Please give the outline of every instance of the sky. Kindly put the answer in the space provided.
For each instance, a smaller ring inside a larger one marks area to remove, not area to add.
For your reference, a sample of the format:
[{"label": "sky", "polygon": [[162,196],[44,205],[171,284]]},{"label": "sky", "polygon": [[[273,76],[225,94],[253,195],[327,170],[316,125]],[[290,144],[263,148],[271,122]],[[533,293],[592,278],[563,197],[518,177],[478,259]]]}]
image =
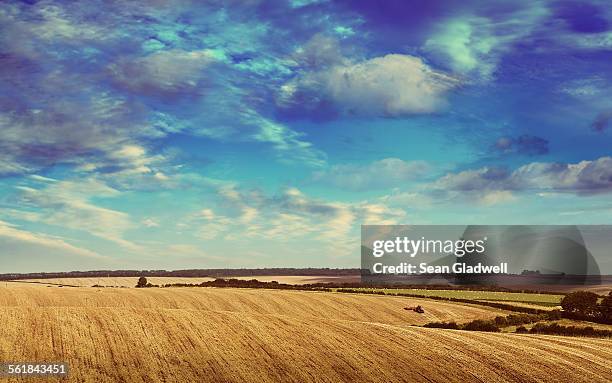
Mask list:
[{"label": "sky", "polygon": [[[611,224],[612,213],[612,9],[603,1],[342,1],[304,0],[186,1],[178,0],[89,2],[27,1],[0,2],[0,273],[108,269],[159,269],[269,267],[360,267],[360,224]],[[612,274],[612,257],[599,267]]]}]

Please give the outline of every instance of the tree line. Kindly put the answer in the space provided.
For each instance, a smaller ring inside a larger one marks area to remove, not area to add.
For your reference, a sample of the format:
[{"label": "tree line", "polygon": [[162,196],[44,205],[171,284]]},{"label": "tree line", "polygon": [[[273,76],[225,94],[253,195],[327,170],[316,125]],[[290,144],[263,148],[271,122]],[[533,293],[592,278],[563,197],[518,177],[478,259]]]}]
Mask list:
[{"label": "tree line", "polygon": [[317,276],[336,276],[359,275],[361,269],[355,268],[342,269],[340,268],[245,268],[243,269],[194,269],[174,270],[170,271],[166,270],[103,270],[81,271],[55,272],[19,273],[10,273],[0,274],[0,280],[38,279],[73,278],[128,277],[137,277],[141,276],[150,277],[213,277],[248,276]]},{"label": "tree line", "polygon": [[332,292],[330,288],[311,285],[294,285],[282,283],[275,281],[267,282],[263,282],[256,279],[250,279],[252,280],[229,278],[231,279],[218,278],[212,281],[205,281],[197,284],[181,283],[175,283],[159,285],[152,284],[147,281],[146,277],[141,276],[136,285],[137,288],[159,287],[206,287],[229,288],[260,288],[271,289],[294,290],[317,291],[321,291]]},{"label": "tree line", "polygon": [[561,303],[565,317],[571,319],[586,320],[609,324],[612,324],[612,291],[602,299],[601,296],[592,292],[584,291],[577,291],[566,295],[562,300]]}]

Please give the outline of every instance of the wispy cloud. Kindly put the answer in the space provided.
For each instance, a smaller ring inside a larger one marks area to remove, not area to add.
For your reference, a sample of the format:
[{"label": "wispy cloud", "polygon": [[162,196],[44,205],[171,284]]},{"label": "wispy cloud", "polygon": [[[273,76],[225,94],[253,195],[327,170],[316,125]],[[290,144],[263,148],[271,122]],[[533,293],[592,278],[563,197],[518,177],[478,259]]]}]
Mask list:
[{"label": "wispy cloud", "polygon": [[0,220],[0,260],[4,272],[31,272],[34,265],[40,270],[54,270],[59,271],[83,267],[99,267],[103,265],[107,267],[113,263],[110,259],[91,250],[71,244],[65,239],[41,233],[32,232]]},{"label": "wispy cloud", "polygon": [[506,154],[521,154],[530,156],[543,155],[549,153],[549,141],[542,137],[526,134],[515,137],[502,137],[497,140],[494,145],[494,149],[499,152]]},{"label": "wispy cloud", "polygon": [[464,75],[476,74],[478,79],[491,79],[504,54],[508,53],[513,45],[531,34],[549,14],[549,10],[539,1],[523,3],[519,2],[505,12],[501,12],[492,15],[480,14],[478,9],[472,14],[467,14],[439,20],[436,31],[425,43],[423,49],[435,58],[438,63],[449,67],[453,72]]},{"label": "wispy cloud", "polygon": [[359,191],[383,189],[406,186],[411,181],[425,177],[432,167],[425,161],[406,161],[396,158],[386,158],[371,163],[362,165],[354,164],[341,164],[332,166],[325,170],[315,172],[313,175],[313,181],[334,186],[341,189]]},{"label": "wispy cloud", "polygon": [[25,230],[21,230],[17,227],[6,222],[0,221],[0,236],[4,238],[2,254],[11,253],[16,248],[21,247],[21,243],[35,247],[39,247],[48,250],[55,250],[54,255],[50,255],[50,257],[57,255],[57,252],[65,252],[70,255],[74,255],[86,257],[105,258],[94,252],[86,249],[76,247],[59,238],[55,238],[44,234],[36,234]]},{"label": "wispy cloud", "polygon": [[82,231],[103,239],[117,244],[130,251],[139,250],[139,246],[123,238],[123,233],[134,226],[127,214],[120,211],[98,206],[90,201],[94,198],[112,198],[118,196],[120,192],[95,179],[88,179],[80,182],[63,180],[59,182],[47,183],[40,187],[18,186],[18,199],[22,207],[36,210],[35,214],[27,215],[22,215],[22,218],[55,226],[67,228],[77,231]]},{"label": "wispy cloud", "polygon": [[360,224],[387,224],[398,223],[406,216],[403,210],[390,208],[380,201],[361,201],[354,203],[327,201],[310,197],[296,188],[289,188],[277,194],[268,195],[256,190],[244,190],[234,186],[224,186],[217,191],[222,201],[217,205],[222,212],[216,211],[209,207],[192,214],[188,219],[189,225],[196,228],[197,235],[206,239],[225,239],[230,241],[236,238],[247,238],[269,242],[279,241],[284,242],[298,239],[311,240],[314,247],[322,242],[329,246],[342,250],[342,254],[352,254],[350,246],[351,240]]}]

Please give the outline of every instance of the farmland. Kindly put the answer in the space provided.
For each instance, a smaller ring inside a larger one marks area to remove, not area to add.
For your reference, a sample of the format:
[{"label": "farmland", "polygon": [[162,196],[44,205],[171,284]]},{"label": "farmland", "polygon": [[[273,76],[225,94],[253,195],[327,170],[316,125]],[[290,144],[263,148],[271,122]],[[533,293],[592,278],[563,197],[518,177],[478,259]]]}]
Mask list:
[{"label": "farmland", "polygon": [[[8,283],[8,287],[0,288],[0,307],[37,308],[53,308],[62,307],[115,309],[116,308],[205,311],[216,312],[236,312],[248,314],[279,315],[307,318],[315,317],[332,319],[382,323],[404,326],[424,324],[431,321],[444,321],[449,320],[462,321],[489,318],[502,314],[504,311],[477,306],[466,306],[444,302],[435,302],[412,298],[368,296],[355,294],[334,294],[319,292],[276,291],[257,289],[176,288],[126,289],[96,288],[77,288]],[[420,305],[427,307],[427,312],[423,315],[402,309],[408,306]]]},{"label": "farmland", "polygon": [[[75,278],[59,278],[37,279],[28,279],[18,281],[20,282],[33,282],[42,284],[90,287],[95,285],[106,286],[133,287],[137,284],[138,277],[79,277]],[[347,282],[359,282],[359,276],[306,276],[291,275],[287,276],[234,276],[228,277],[237,279],[246,280],[256,279],[263,282],[278,281],[276,282],[298,285],[314,283],[321,283],[336,282],[340,283]],[[148,282],[158,285],[181,283],[190,284],[197,284],[202,282],[214,280],[216,278],[204,277],[147,277]]]},{"label": "farmland", "polygon": [[[13,283],[36,283],[46,285],[63,285],[70,286],[91,287],[95,285],[114,287],[134,287],[138,281],[138,277],[86,277],[82,278],[60,278],[19,280]],[[214,278],[202,277],[149,277],[148,281],[153,284],[164,285],[162,284],[183,283],[196,284],[207,281],[214,280]]]},{"label": "farmland", "polygon": [[381,291],[392,294],[397,293],[416,295],[426,297],[432,297],[453,298],[475,300],[479,301],[498,302],[519,303],[539,306],[558,306],[564,295],[549,294],[527,293],[504,292],[490,291],[456,290],[438,290],[416,289],[375,289],[363,288],[362,291]]},{"label": "farmland", "polygon": [[[198,382],[251,381],[419,381],[447,382],[506,381],[558,381],[591,382],[605,381],[612,371],[609,365],[612,354],[611,340],[511,334],[495,334],[412,327],[426,322],[447,320],[466,321],[477,318],[490,318],[503,312],[495,309],[415,298],[256,289],[207,288],[127,289],[46,286],[37,284],[3,283],[0,290],[0,360],[69,361],[71,370],[70,381],[89,382],[135,381]],[[402,309],[417,304],[425,308],[424,315]]]}]

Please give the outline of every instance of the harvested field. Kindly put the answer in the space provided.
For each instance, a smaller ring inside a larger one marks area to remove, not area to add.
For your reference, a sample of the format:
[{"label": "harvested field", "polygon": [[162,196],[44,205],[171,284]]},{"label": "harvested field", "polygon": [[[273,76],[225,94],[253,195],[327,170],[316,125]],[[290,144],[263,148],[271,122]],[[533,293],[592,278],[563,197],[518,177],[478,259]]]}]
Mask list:
[{"label": "harvested field", "polygon": [[396,293],[400,293],[423,296],[424,297],[432,297],[453,298],[506,303],[525,303],[530,305],[545,306],[552,306],[554,307],[559,305],[563,295],[531,293],[500,292],[494,291],[455,290],[415,289],[396,289],[362,288],[362,290],[370,291],[383,291],[388,294]]},{"label": "harvested field", "polygon": [[[492,317],[502,314],[503,311],[481,306],[469,306],[447,302],[439,302],[414,298],[370,296],[359,294],[354,294],[253,289],[206,288],[195,287],[173,288],[123,289],[101,288],[78,288],[21,284],[8,283],[8,287],[0,288],[0,307],[78,307],[103,308],[170,309],[241,312],[246,313],[282,315],[300,317],[319,317],[333,319],[375,322],[406,326],[424,324],[431,321],[443,321],[454,320],[459,322]],[[403,307],[422,305],[425,309],[425,314],[418,314]]]},{"label": "harvested field", "polygon": [[[46,285],[60,285],[73,286],[90,287],[96,285],[102,286],[135,287],[139,277],[92,277],[90,278],[62,278],[40,279],[33,279],[12,281],[15,283],[34,283]],[[163,285],[164,284],[181,283],[198,284],[202,282],[214,280],[214,278],[200,277],[147,277],[147,281],[153,284]]]},{"label": "harvested field", "polygon": [[533,303],[529,303],[509,301],[499,302],[501,301],[485,300],[479,300],[479,302],[496,303],[507,303],[512,305],[513,306],[517,307],[530,308],[540,310],[545,310],[549,311],[562,309],[560,305],[555,306],[549,305],[545,305]]},{"label": "harvested field", "polygon": [[602,284],[600,285],[589,285],[561,286],[557,287],[555,291],[559,291],[562,292],[567,293],[575,291],[588,291],[593,292],[600,295],[608,295],[612,290],[612,284]]},{"label": "harvested field", "polygon": [[[0,360],[29,361],[69,361],[71,370],[68,381],[81,382],[235,382],[369,381],[374,382],[464,382],[549,381],[602,382],[611,376],[612,340],[509,334],[495,334],[411,327],[406,324],[432,320],[467,319],[497,315],[500,311],[449,303],[408,298],[313,292],[237,289],[191,288],[153,289],[104,289],[47,287],[39,285],[10,284],[0,290]],[[416,303],[425,305],[426,313],[422,316],[402,308]]]}]

